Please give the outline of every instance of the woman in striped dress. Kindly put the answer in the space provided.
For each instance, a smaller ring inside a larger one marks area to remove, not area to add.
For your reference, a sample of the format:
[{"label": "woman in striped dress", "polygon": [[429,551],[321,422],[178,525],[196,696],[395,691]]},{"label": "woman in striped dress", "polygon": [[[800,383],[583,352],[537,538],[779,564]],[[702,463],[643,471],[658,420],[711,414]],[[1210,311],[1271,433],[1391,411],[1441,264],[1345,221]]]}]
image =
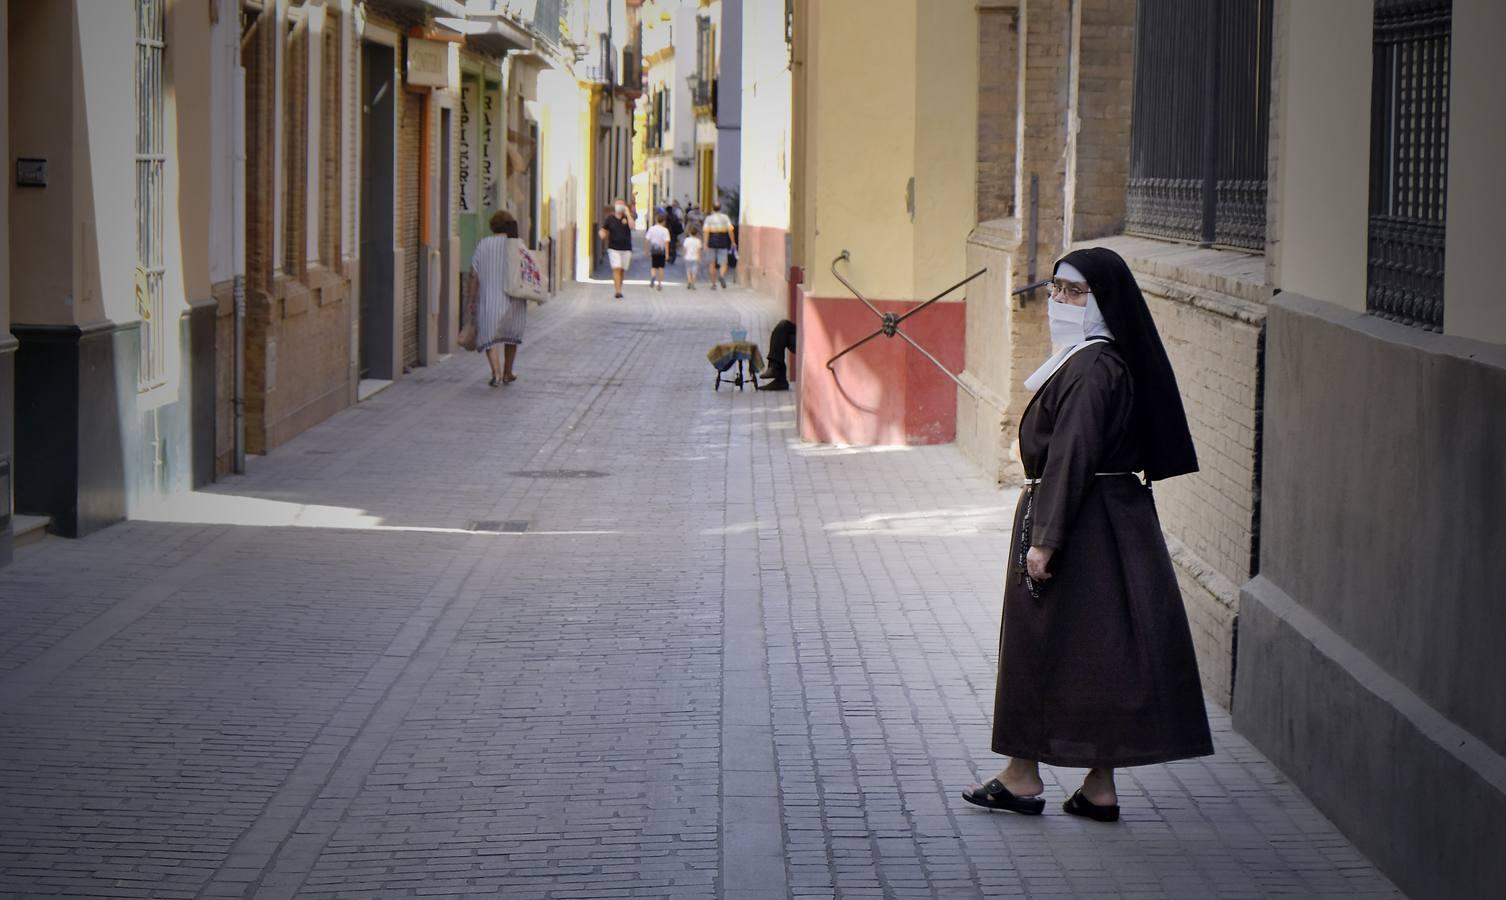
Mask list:
[{"label": "woman in striped dress", "polygon": [[[509,297],[505,292],[506,240],[518,238],[518,228],[515,218],[509,212],[498,210],[489,221],[492,235],[481,240],[474,251],[468,286],[470,315],[476,323],[477,351],[485,353],[492,372],[490,386],[514,382],[516,378],[513,368],[518,346],[522,340],[526,319],[526,300]],[[499,344],[503,351],[500,362],[498,356]]]}]

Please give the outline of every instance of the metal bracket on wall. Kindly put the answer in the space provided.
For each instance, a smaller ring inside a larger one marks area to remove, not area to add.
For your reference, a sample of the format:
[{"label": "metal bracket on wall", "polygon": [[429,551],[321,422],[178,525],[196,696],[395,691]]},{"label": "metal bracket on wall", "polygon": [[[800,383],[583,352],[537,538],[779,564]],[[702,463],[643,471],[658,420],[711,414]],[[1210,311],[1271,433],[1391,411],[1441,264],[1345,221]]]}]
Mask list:
[{"label": "metal bracket on wall", "polygon": [[976,399],[982,399],[936,358],[897,327],[904,321],[987,272],[987,268],[982,269],[953,285],[926,301],[902,314],[882,312],[872,303],[837,270],[837,263],[850,260],[850,253],[845,249],[831,262],[832,275],[877,316],[881,322],[880,328],[828,359],[825,367],[835,375],[834,362],[878,336],[900,337],[914,348],[945,374],[964,391]]}]

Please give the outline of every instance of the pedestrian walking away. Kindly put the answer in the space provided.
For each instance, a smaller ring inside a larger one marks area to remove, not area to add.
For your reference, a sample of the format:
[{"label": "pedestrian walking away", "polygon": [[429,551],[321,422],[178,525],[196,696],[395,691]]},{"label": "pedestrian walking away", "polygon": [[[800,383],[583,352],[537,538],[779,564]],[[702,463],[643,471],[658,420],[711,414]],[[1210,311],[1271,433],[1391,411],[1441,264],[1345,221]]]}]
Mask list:
[{"label": "pedestrian walking away", "polygon": [[676,261],[678,254],[678,246],[685,231],[685,226],[677,202],[665,209],[667,219],[665,223],[670,235],[670,241],[668,247],[668,262],[672,264]]},{"label": "pedestrian walking away", "polygon": [[656,223],[648,229],[645,235],[645,241],[650,252],[651,270],[650,286],[662,291],[667,252],[672,238],[666,224],[666,214],[660,212],[656,217]]},{"label": "pedestrian walking away", "polygon": [[[492,387],[515,381],[514,364],[518,347],[522,342],[526,322],[527,300],[511,297],[505,293],[507,256],[507,241],[518,239],[518,228],[515,218],[508,212],[500,210],[491,216],[490,227],[493,234],[479,241],[474,252],[468,283],[468,310],[477,330],[476,350],[485,354],[493,374],[489,382]],[[503,357],[499,363],[498,354],[499,347]]]},{"label": "pedestrian walking away", "polygon": [[708,278],[714,290],[718,282],[724,290],[727,286],[725,277],[728,270],[729,255],[736,251],[736,243],[731,220],[723,211],[720,201],[713,204],[713,213],[705,218],[706,248],[712,252],[708,264]]},{"label": "pedestrian walking away", "polygon": [[621,299],[625,274],[631,262],[633,225],[628,216],[628,207],[622,199],[616,199],[614,203],[613,211],[602,223],[599,230],[600,237],[607,242],[609,262],[611,267],[615,299]]},{"label": "pedestrian walking away", "polygon": [[1016,512],[1005,590],[992,740],[992,751],[1010,757],[1009,764],[988,782],[968,787],[962,798],[985,808],[1038,815],[1044,808],[1039,763],[1090,769],[1083,784],[1064,804],[1064,812],[1105,822],[1119,819],[1114,769],[1206,755],[1213,750],[1190,628],[1150,488],[1151,482],[1197,471],[1197,460],[1175,377],[1142,293],[1124,260],[1106,247],[1073,251],[1058,263],[1049,290],[1048,317],[1055,352],[1024,384],[1035,392],[1020,422],[1019,447],[1028,482]]},{"label": "pedestrian walking away", "polygon": [[695,290],[698,276],[702,249],[699,226],[691,225],[684,240],[685,268],[687,281],[686,286],[688,290]]}]

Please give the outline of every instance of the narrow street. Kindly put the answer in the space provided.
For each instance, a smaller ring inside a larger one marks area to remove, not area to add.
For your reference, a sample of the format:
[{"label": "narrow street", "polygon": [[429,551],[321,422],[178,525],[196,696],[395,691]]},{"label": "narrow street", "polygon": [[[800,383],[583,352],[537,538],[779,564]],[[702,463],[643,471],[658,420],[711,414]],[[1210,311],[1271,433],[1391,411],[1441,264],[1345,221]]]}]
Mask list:
[{"label": "narrow street", "polygon": [[489,389],[484,361],[470,354],[415,373],[201,492],[81,540],[50,538],[20,549],[0,579],[0,896],[231,897],[504,896],[510,898],[690,898],[1068,896],[1108,898],[1391,897],[1398,893],[1213,706],[1217,756],[1124,772],[1119,825],[1084,822],[1059,811],[1081,772],[1047,769],[1047,815],[1036,819],[986,813],[957,799],[964,785],[998,767],[988,745],[1008,523],[1016,494],[995,489],[951,446],[847,449],[799,443],[792,394],[713,389],[705,351],[740,326],[764,344],[781,307],[748,291],[629,290],[615,303],[609,285],[588,284],[532,311],[514,385]]}]

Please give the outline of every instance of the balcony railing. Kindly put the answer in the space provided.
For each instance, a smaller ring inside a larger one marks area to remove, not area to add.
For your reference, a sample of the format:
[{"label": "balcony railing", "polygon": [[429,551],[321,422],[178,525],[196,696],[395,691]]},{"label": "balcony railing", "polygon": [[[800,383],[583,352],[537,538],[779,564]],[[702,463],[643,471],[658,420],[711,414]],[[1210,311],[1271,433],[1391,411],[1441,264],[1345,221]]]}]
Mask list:
[{"label": "balcony railing", "polygon": [[561,37],[560,25],[562,13],[562,0],[537,0],[532,23],[533,29],[538,37],[555,45],[559,45]]}]

